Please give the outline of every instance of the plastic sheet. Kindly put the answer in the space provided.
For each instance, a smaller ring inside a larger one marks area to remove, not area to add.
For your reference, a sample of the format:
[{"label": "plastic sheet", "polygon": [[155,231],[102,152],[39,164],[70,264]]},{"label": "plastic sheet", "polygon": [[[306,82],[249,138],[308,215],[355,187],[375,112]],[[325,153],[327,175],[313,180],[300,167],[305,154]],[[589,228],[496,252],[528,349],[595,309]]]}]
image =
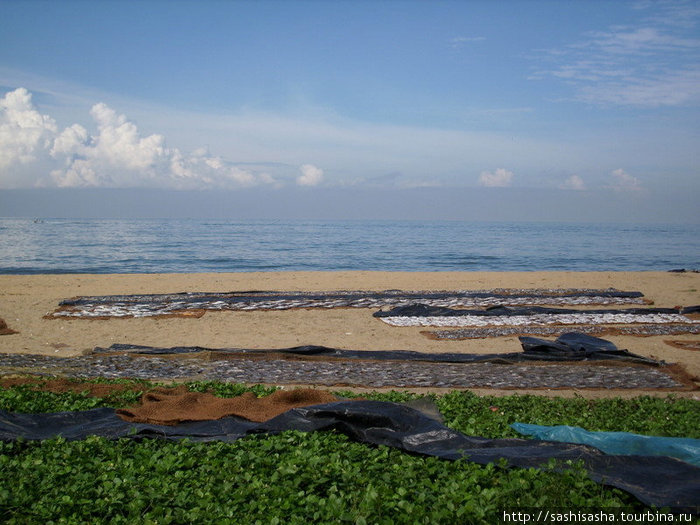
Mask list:
[{"label": "plastic sheet", "polygon": [[700,439],[665,437],[641,435],[623,432],[595,432],[572,426],[544,426],[521,423],[512,423],[511,427],[521,434],[528,435],[540,440],[584,444],[592,446],[608,454],[625,455],[664,456],[673,457],[694,465],[700,468]]},{"label": "plastic sheet", "polygon": [[567,332],[558,337],[555,341],[526,336],[519,337],[524,353],[529,359],[538,360],[583,360],[618,359],[644,362],[650,364],[659,362],[633,354],[626,350],[618,349],[615,344],[607,340],[578,332]]},{"label": "plastic sheet", "polygon": [[545,468],[550,459],[582,461],[593,481],[620,488],[632,494],[645,504],[685,511],[697,512],[700,505],[700,468],[669,457],[621,456],[607,455],[596,449],[585,445],[518,439],[490,439],[466,436],[409,407],[394,403],[374,401],[355,401],[324,404],[290,410],[264,423],[255,423],[234,417],[211,421],[187,423],[171,426],[128,423],[119,418],[113,409],[103,408],[78,413],[19,414],[0,411],[0,440],[20,439],[37,440],[61,436],[68,440],[81,439],[89,435],[138,439],[155,437],[174,440],[185,438],[195,441],[234,441],[244,436],[257,433],[277,433],[287,430],[312,431],[335,430],[363,443],[391,446],[408,452],[451,460],[464,459],[484,465],[504,458],[510,466]]}]

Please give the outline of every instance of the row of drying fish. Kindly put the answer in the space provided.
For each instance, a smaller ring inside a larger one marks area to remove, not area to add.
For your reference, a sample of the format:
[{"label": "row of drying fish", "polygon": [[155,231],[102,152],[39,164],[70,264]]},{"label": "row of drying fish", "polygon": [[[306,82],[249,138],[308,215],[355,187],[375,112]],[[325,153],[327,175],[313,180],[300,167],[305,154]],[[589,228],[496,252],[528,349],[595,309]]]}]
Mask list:
[{"label": "row of drying fish", "polygon": [[657,324],[650,323],[611,327],[602,325],[531,325],[526,327],[518,326],[502,326],[468,327],[457,329],[438,330],[422,332],[429,338],[441,340],[459,340],[520,335],[547,336],[559,336],[567,332],[574,331],[591,335],[598,336],[610,333],[619,335],[644,336],[700,334],[700,323],[691,324],[687,323],[679,324],[671,324],[667,323]]},{"label": "row of drying fish", "polygon": [[0,354],[0,369],[41,371],[45,374],[68,377],[137,378],[153,380],[212,380],[229,382],[332,386],[344,385],[377,388],[437,387],[444,388],[609,388],[632,389],[683,388],[681,384],[662,369],[649,367],[627,367],[598,365],[586,367],[559,362],[556,367],[513,364],[506,366],[490,363],[478,363],[463,365],[417,361],[347,361],[341,362],[315,360],[309,361],[275,359],[267,360],[237,359],[209,360],[193,359],[166,359],[155,357],[136,357],[128,355],[91,355],[66,358],[28,354]]},{"label": "row of drying fish", "polygon": [[123,295],[116,296],[82,297],[61,301],[59,309],[48,317],[75,317],[79,318],[112,317],[145,317],[175,314],[195,310],[232,311],[277,310],[308,308],[376,308],[405,306],[418,303],[436,307],[487,307],[503,305],[515,306],[534,305],[550,305],[554,306],[644,304],[641,292],[627,292],[615,290],[569,289],[564,290],[548,289],[499,289],[494,290],[460,291],[398,291],[372,292],[352,291],[300,293],[296,292],[185,293],[181,294]]},{"label": "row of drying fish", "polygon": [[680,314],[661,314],[589,313],[582,311],[577,313],[557,314],[543,314],[500,316],[478,316],[474,315],[452,316],[427,316],[423,317],[409,316],[394,316],[380,317],[381,320],[390,325],[404,327],[414,326],[425,327],[431,326],[438,327],[470,327],[503,326],[553,325],[600,324],[674,323],[693,323],[696,322]]}]

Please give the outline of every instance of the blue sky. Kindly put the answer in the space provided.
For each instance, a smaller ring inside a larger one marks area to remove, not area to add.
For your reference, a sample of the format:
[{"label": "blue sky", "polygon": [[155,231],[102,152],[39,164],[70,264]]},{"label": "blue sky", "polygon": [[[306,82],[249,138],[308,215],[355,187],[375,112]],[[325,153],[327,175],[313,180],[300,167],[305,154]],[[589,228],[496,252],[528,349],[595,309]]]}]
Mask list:
[{"label": "blue sky", "polygon": [[[485,205],[477,213],[510,206],[521,195],[572,204],[557,207],[550,219],[572,219],[622,218],[656,203],[658,220],[677,219],[700,223],[700,212],[692,199],[700,194],[698,151],[700,147],[700,3],[691,1],[464,1],[106,2],[45,2],[0,0],[0,190],[106,188],[225,192],[256,196],[262,215],[274,215],[281,207],[265,211],[265,195],[277,203],[303,195],[306,200],[334,195],[339,207],[353,208],[352,198],[392,194],[389,200],[376,199],[378,209],[424,187],[452,202],[457,192]],[[594,218],[585,212],[593,201],[605,206]],[[442,219],[440,199],[436,198],[433,217]]]}]

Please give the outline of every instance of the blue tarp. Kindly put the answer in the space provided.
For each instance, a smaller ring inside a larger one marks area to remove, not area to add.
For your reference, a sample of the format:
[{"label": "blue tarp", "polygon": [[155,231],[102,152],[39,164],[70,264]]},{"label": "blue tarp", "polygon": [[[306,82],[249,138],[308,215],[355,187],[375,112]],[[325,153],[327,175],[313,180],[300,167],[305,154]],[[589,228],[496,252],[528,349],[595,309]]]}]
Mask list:
[{"label": "blue tarp", "polygon": [[700,467],[700,439],[651,436],[620,432],[595,432],[572,426],[544,426],[521,423],[513,423],[511,427],[522,434],[531,436],[539,440],[581,444],[592,446],[608,454],[617,455],[670,456]]}]

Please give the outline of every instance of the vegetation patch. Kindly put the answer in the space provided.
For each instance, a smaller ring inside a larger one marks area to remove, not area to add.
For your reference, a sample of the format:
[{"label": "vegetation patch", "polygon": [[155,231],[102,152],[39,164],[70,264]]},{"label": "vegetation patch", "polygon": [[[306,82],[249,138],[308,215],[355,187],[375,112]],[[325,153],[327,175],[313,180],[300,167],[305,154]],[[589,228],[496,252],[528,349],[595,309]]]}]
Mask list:
[{"label": "vegetation patch", "polygon": [[[579,465],[561,474],[531,469],[508,469],[502,464],[477,465],[463,460],[453,462],[408,454],[384,446],[370,447],[333,432],[304,433],[291,431],[274,436],[251,436],[229,444],[93,438],[71,442],[59,438],[45,441],[0,443],[0,477],[11,482],[0,484],[0,521],[8,523],[398,523],[495,523],[502,510],[530,507],[549,508],[619,508],[643,510],[644,506],[623,491],[592,483]],[[454,392],[434,398],[449,426],[467,434],[495,438],[518,436],[508,425],[516,421],[545,425],[570,424],[593,430],[612,430],[680,437],[700,437],[697,425],[700,402],[686,399],[640,397],[632,400],[611,399],[599,400],[548,398],[533,396],[482,397],[466,392]],[[57,393],[33,389],[32,385],[16,385],[0,389],[0,409],[19,412],[41,412],[90,409],[99,406],[125,407],[134,403],[150,383],[122,381],[96,381],[101,384],[120,384],[130,386],[100,398],[90,394],[90,389]],[[275,388],[202,382],[186,384],[186,388],[231,397],[250,390],[259,396],[270,394]],[[364,398],[402,402],[418,397],[407,392],[362,394]],[[348,392],[336,392],[349,398],[356,395]]]}]

